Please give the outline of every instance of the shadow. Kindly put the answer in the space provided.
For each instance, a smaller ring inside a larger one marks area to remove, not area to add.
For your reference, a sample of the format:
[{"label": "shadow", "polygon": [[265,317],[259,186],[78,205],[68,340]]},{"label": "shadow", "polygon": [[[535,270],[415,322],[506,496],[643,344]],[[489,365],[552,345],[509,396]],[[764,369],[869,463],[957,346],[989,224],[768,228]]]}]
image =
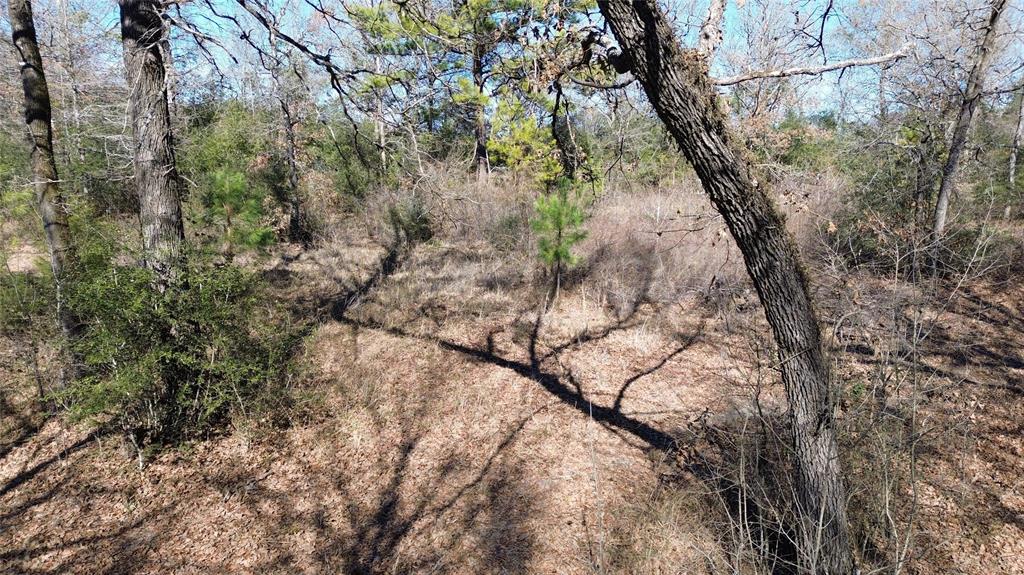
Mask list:
[{"label": "shadow", "polygon": [[14,489],[26,483],[53,464],[83,448],[90,442],[106,433],[102,430],[94,430],[88,434],[60,452],[45,460],[40,462],[28,469],[21,472],[16,475],[0,488],[0,498]]},{"label": "shadow", "polygon": [[359,283],[343,294],[335,297],[330,301],[321,306],[329,309],[330,317],[336,321],[340,320],[348,310],[356,306],[373,290],[394,273],[407,258],[411,251],[410,246],[400,239],[396,239],[389,247],[372,274],[366,279]]},{"label": "shadow", "polygon": [[[474,573],[525,574],[536,547],[535,535],[525,525],[537,509],[538,494],[526,488],[523,463],[507,454],[523,429],[541,410],[525,415],[503,433],[501,439],[477,468],[454,445],[430,468],[424,469],[434,427],[428,423],[429,415],[437,410],[429,398],[394,419],[373,411],[374,429],[382,440],[371,467],[365,471],[373,481],[368,483],[357,473],[336,470],[325,473],[330,486],[313,512],[299,512],[298,495],[290,491],[256,490],[249,495],[245,505],[265,516],[269,504],[274,510],[272,532],[295,530],[298,525],[316,535],[312,558],[318,572],[364,575],[391,573],[464,573],[468,565],[475,565]],[[271,551],[272,558],[257,571],[294,570],[300,560],[284,542]],[[399,436],[396,444],[384,439],[396,426]],[[310,467],[304,474],[323,477],[324,470]],[[335,508],[324,500],[341,501]]]},{"label": "shadow", "polygon": [[624,432],[642,441],[647,447],[663,451],[673,451],[677,439],[671,434],[623,413],[621,409],[622,399],[630,385],[662,368],[675,357],[699,341],[704,327],[703,322],[694,333],[686,337],[683,344],[660,362],[627,380],[620,389],[615,403],[611,406],[594,403],[592,398],[587,397],[571,372],[564,377],[545,369],[543,365],[550,360],[555,359],[566,351],[605,338],[613,332],[631,327],[631,316],[594,331],[585,331],[564,342],[554,345],[544,355],[538,352],[543,316],[539,314],[535,321],[526,346],[528,361],[519,361],[498,353],[494,341],[494,335],[502,330],[493,330],[486,336],[487,344],[482,347],[474,347],[442,338],[426,337],[395,327],[385,327],[378,324],[341,317],[338,321],[358,328],[379,330],[397,337],[418,339],[436,344],[445,350],[458,353],[469,358],[511,371],[540,385],[543,389],[563,403],[611,430]]},{"label": "shadow", "polygon": [[619,389],[612,407],[617,410],[621,408],[621,405],[626,393],[631,386],[639,380],[656,372],[662,368],[677,356],[690,348],[699,341],[704,332],[706,321],[704,319],[693,333],[686,337],[683,342],[667,355],[650,367],[643,370],[627,379]]},{"label": "shadow", "polygon": [[14,450],[23,445],[38,433],[49,418],[49,414],[44,414],[43,419],[38,422],[34,422],[31,418],[19,413],[17,409],[11,405],[6,395],[0,396],[0,416],[14,421],[16,432],[15,436],[5,441],[0,447],[0,460],[4,459]]}]

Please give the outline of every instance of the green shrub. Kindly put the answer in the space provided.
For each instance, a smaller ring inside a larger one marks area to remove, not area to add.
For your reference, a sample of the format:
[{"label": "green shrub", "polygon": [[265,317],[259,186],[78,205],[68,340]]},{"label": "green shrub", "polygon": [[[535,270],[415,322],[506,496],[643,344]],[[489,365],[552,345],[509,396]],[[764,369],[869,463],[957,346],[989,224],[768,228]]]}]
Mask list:
[{"label": "green shrub", "polygon": [[429,209],[419,196],[411,196],[389,207],[388,212],[391,225],[397,239],[403,239],[412,244],[424,242],[430,240],[434,235]]},{"label": "green shrub", "polygon": [[573,189],[572,182],[566,178],[560,179],[554,192],[540,196],[535,203],[536,218],[531,221],[532,228],[538,237],[539,256],[544,263],[552,268],[556,275],[577,263],[578,258],[572,253],[572,248],[586,237],[587,233],[582,227],[585,217],[578,194]]},{"label": "green shrub", "polygon": [[85,324],[85,334],[73,347],[84,363],[83,377],[61,394],[75,416],[109,421],[129,433],[138,445],[163,444],[205,435],[220,429],[237,409],[244,413],[253,405],[282,391],[280,384],[298,337],[283,313],[267,303],[258,277],[236,267],[199,266],[189,270],[187,285],[169,287],[164,294],[154,290],[152,273],[142,268],[113,265],[95,265],[103,258],[92,257],[77,273],[68,297]]},{"label": "green shrub", "polygon": [[6,271],[5,266],[0,266],[0,292],[0,334],[20,334],[36,326],[51,326],[55,303],[52,276],[47,268],[45,273],[13,273]]},{"label": "green shrub", "polygon": [[249,248],[259,248],[271,245],[275,239],[274,230],[267,225],[264,204],[265,195],[249,185],[244,173],[233,169],[223,168],[212,173],[212,185],[206,200],[208,213],[220,221],[224,228],[224,235],[230,247],[239,246]]}]

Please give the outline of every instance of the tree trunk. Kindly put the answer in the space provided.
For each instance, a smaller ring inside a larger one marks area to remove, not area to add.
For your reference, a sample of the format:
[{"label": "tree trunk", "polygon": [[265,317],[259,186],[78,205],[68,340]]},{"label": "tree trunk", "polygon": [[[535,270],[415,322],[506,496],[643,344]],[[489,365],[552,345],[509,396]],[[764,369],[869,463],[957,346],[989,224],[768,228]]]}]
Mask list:
[{"label": "tree trunk", "polygon": [[31,159],[37,209],[44,227],[56,292],[58,325],[67,339],[75,337],[78,331],[78,319],[65,302],[66,275],[74,254],[70,240],[67,209],[58,185],[59,179],[53,150],[52,115],[49,91],[38,46],[30,0],[9,0],[9,13],[13,42],[20,59],[20,69],[25,101],[25,119],[31,138],[32,146]]},{"label": "tree trunk", "polygon": [[706,60],[696,51],[683,49],[677,42],[671,26],[655,0],[598,0],[598,4],[624,52],[634,76],[641,82],[653,107],[694,168],[715,207],[723,217],[744,257],[747,270],[759,295],[779,349],[783,380],[790,406],[796,469],[797,507],[801,518],[802,568],[810,573],[852,574],[854,565],[848,532],[845,489],[841,479],[834,425],[835,395],[817,321],[795,245],[780,214],[754,174],[746,150],[742,150],[732,138],[708,76]]},{"label": "tree trunk", "polygon": [[1022,138],[1024,138],[1024,87],[1019,94],[1018,112],[1018,116],[1009,159],[1009,183],[1011,187],[1015,186],[1017,158]]},{"label": "tree trunk", "polygon": [[489,173],[489,162],[487,149],[488,137],[486,122],[485,106],[482,100],[485,93],[485,80],[483,66],[483,55],[478,51],[474,54],[472,71],[474,83],[478,90],[480,101],[476,107],[475,130],[475,160],[478,184],[485,181]]},{"label": "tree trunk", "polygon": [[297,157],[297,146],[295,132],[295,123],[287,98],[280,90],[278,96],[284,122],[286,142],[286,151],[288,166],[289,200],[290,204],[289,239],[294,242],[306,243],[306,238],[301,219],[301,205],[299,193],[299,179]]},{"label": "tree trunk", "polygon": [[[377,107],[375,120],[376,144],[378,151],[380,166],[379,168],[382,175],[387,174],[387,158],[386,137],[387,133],[385,123],[384,99],[383,94],[375,94]],[[375,67],[374,69],[378,79],[381,75],[383,70],[380,55],[375,55],[374,60]]]},{"label": "tree trunk", "polygon": [[165,31],[160,14],[160,4],[155,0],[119,0],[122,39],[127,79],[130,91],[130,112],[134,135],[134,172],[139,201],[145,265],[156,273],[159,288],[164,289],[170,283],[179,267],[184,236],[178,179],[171,126],[162,44]]},{"label": "tree trunk", "polygon": [[966,88],[950,144],[948,156],[942,172],[942,178],[936,204],[933,228],[933,236],[937,239],[942,237],[946,223],[950,195],[954,189],[960,156],[966,143],[972,119],[983,90],[985,74],[992,56],[996,35],[997,25],[1006,4],[1006,0],[994,0],[991,13],[981,41],[977,48],[975,62],[969,75]]}]

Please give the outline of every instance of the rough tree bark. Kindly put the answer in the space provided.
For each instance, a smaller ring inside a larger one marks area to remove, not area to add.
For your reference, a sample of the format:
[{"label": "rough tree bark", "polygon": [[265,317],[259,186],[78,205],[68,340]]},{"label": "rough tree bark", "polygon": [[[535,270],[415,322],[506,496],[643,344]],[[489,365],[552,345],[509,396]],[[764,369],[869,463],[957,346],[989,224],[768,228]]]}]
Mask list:
[{"label": "rough tree bark", "polygon": [[820,330],[796,248],[783,219],[756,176],[746,153],[731,135],[708,75],[706,58],[697,51],[682,49],[656,0],[598,0],[598,4],[656,112],[691,163],[716,209],[720,212],[742,252],[748,273],[759,295],[779,349],[783,380],[790,406],[796,470],[797,505],[801,520],[799,527],[804,555],[802,570],[817,573],[852,574],[854,564],[848,532],[845,489],[841,478],[834,426],[835,400],[829,366],[822,346]]},{"label": "rough tree bark", "polygon": [[173,280],[180,263],[184,232],[179,194],[179,184],[174,150],[162,45],[165,33],[160,13],[160,3],[156,0],[119,0],[122,40],[127,79],[130,90],[130,113],[134,136],[134,172],[139,201],[145,265],[156,273],[158,288],[163,289]]},{"label": "rough tree bark", "polygon": [[934,214],[933,235],[936,239],[941,238],[945,229],[950,196],[954,188],[958,170],[959,160],[966,143],[972,119],[983,90],[985,75],[994,50],[997,26],[1005,7],[1007,0],[994,0],[989,18],[980,43],[977,48],[974,63],[968,79],[966,88],[950,143],[948,156],[944,166]]},{"label": "rough tree bark", "polygon": [[50,96],[36,37],[31,4],[29,0],[10,0],[8,7],[14,45],[20,59],[19,63],[25,102],[25,119],[32,142],[31,160],[38,213],[43,223],[56,290],[58,324],[65,336],[70,339],[76,336],[79,324],[76,316],[66,304],[65,295],[68,268],[73,259],[72,245],[70,241],[67,209],[58,184],[59,179],[53,149],[52,115]]}]

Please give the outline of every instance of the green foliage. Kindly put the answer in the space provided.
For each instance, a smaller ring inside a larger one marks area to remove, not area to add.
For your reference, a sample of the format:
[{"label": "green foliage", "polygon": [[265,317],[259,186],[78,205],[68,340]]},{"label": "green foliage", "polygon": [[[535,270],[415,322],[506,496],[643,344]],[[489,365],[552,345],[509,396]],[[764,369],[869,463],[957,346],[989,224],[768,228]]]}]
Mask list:
[{"label": "green foliage", "polygon": [[388,212],[390,221],[396,238],[402,238],[406,241],[413,244],[428,241],[433,237],[433,230],[428,208],[421,198],[417,196],[413,196],[390,207]]},{"label": "green foliage", "polygon": [[[39,273],[12,273],[0,270],[0,334],[20,334],[36,327],[51,327],[55,303],[52,275],[47,268]],[[0,261],[0,269],[7,268]]]},{"label": "green foliage", "polygon": [[278,121],[265,111],[254,114],[235,102],[228,102],[218,107],[199,124],[191,127],[181,158],[182,169],[196,185],[190,207],[196,221],[219,235],[232,247],[259,248],[270,244],[275,240],[274,218],[283,202],[286,176],[283,160],[275,153],[273,144],[259,127]]},{"label": "green foliage", "polygon": [[531,222],[532,228],[538,237],[539,256],[543,262],[559,272],[576,264],[578,259],[572,252],[572,248],[586,237],[587,233],[582,227],[586,217],[579,197],[570,180],[562,177],[553,193],[543,195],[536,200],[535,205],[536,216]]},{"label": "green foliage", "polygon": [[206,435],[219,429],[233,412],[251,409],[253,403],[282,392],[279,385],[298,337],[284,313],[269,304],[257,275],[235,267],[194,266],[189,270],[187,284],[169,287],[163,294],[154,289],[152,272],[141,268],[111,264],[102,245],[85,256],[70,285],[69,302],[79,314],[87,328],[73,348],[86,364],[82,378],[60,394],[76,417],[109,420],[131,434],[139,445],[167,443]]},{"label": "green foliage", "polygon": [[778,146],[778,160],[785,165],[808,171],[823,171],[837,164],[837,147],[836,142],[838,125],[833,115],[826,113],[807,118],[790,113],[773,133]]},{"label": "green foliage", "polygon": [[269,246],[274,240],[274,231],[266,225],[264,204],[267,197],[258,193],[248,184],[245,174],[227,168],[223,168],[212,173],[212,186],[206,198],[209,213],[224,221],[226,239],[231,244],[253,248]]},{"label": "green foliage", "polygon": [[492,134],[488,141],[489,158],[492,166],[502,166],[515,170],[522,170],[536,174],[538,183],[546,184],[556,181],[561,170],[561,166],[555,153],[555,144],[549,128],[545,126],[533,115],[528,113],[524,102],[521,98],[502,97],[493,116],[491,130]]},{"label": "green foliage", "polygon": [[335,187],[343,197],[356,202],[363,200],[376,183],[389,181],[394,175],[390,173],[382,173],[378,152],[366,136],[373,133],[373,127],[369,125],[358,126],[362,136],[356,136],[351,125],[344,120],[333,121],[320,125],[306,125],[303,130],[312,134],[304,144],[310,168],[329,174]]}]

